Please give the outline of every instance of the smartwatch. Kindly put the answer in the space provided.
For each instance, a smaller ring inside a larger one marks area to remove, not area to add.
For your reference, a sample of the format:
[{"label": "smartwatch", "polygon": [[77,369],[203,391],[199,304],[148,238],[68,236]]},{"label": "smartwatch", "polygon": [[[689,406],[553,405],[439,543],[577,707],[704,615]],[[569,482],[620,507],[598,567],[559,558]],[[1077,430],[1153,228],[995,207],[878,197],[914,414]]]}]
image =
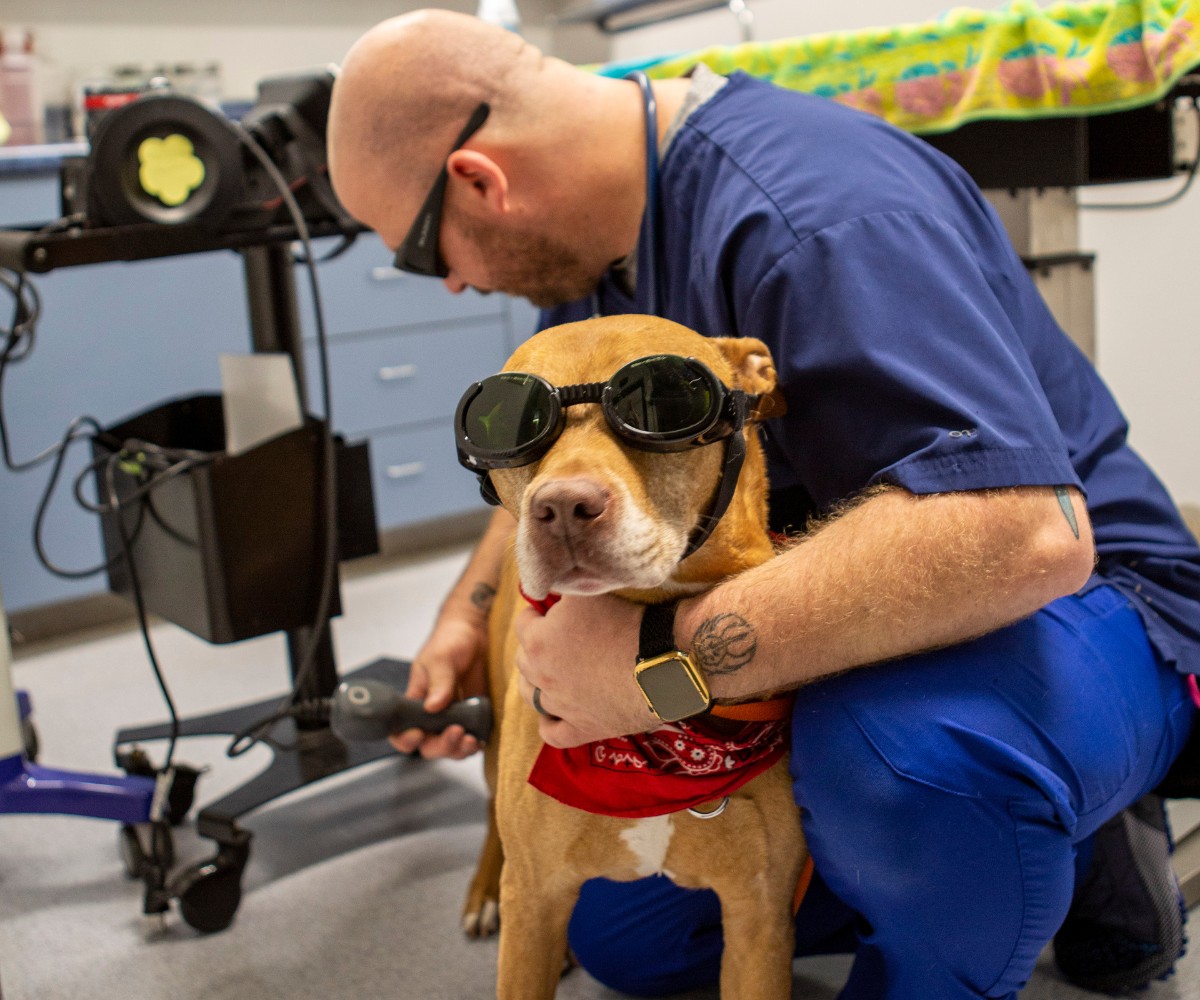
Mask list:
[{"label": "smartwatch", "polygon": [[634,673],[634,678],[653,713],[663,722],[679,721],[707,711],[711,707],[712,699],[703,675],[689,654],[675,648],[673,633],[676,601],[664,604],[646,605],[640,629],[638,661]]}]

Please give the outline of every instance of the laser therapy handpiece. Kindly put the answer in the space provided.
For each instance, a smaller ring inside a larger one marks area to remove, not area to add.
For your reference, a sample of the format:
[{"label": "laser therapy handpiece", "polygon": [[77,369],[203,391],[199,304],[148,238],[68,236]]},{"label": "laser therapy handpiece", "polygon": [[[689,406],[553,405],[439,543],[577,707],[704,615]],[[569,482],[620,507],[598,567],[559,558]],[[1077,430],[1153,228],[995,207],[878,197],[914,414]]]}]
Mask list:
[{"label": "laser therapy handpiece", "polygon": [[492,727],[492,712],[490,699],[483,697],[475,697],[453,703],[440,713],[429,713],[424,710],[420,701],[403,697],[395,687],[385,682],[371,679],[356,679],[342,682],[334,694],[330,720],[331,727],[335,735],[348,742],[384,740],[391,734],[412,728],[434,733],[442,732],[452,724],[458,724],[482,743],[488,740]]}]

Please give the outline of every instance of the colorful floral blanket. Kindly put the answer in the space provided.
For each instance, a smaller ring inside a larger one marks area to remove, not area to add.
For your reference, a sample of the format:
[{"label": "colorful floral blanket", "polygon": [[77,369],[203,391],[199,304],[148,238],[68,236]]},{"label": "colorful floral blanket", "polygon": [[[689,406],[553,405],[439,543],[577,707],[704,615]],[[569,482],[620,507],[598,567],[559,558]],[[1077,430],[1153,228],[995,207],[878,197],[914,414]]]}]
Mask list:
[{"label": "colorful floral blanket", "polygon": [[615,77],[641,67],[652,77],[674,77],[701,61],[724,75],[739,69],[783,86],[831,98],[881,116],[910,131],[925,133],[945,131],[979,118],[1020,118],[1113,111],[1148,104],[1166,93],[1182,75],[1200,62],[1200,0],[1092,0],[1057,3],[1042,9],[1031,0],[1016,0],[996,10],[954,8],[932,22],[711,48],[641,61],[606,65],[598,71]]}]

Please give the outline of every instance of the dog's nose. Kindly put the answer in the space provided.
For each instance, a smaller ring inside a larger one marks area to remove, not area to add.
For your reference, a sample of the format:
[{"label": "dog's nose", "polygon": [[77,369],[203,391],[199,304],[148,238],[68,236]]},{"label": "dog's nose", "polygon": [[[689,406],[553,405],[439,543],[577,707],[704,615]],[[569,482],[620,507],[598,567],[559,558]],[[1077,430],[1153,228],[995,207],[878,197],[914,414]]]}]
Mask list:
[{"label": "dog's nose", "polygon": [[599,518],[607,509],[610,498],[609,491],[592,480],[580,478],[548,482],[538,489],[531,502],[531,515],[548,527],[566,531]]}]

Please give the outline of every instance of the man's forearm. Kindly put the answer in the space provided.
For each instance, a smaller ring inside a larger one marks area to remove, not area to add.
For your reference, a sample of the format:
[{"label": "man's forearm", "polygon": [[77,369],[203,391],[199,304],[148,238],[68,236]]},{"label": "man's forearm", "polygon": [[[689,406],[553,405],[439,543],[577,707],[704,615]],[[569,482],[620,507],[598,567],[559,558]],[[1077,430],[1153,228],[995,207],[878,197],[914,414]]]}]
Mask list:
[{"label": "man's forearm", "polygon": [[481,624],[486,622],[498,584],[503,555],[511,543],[516,527],[514,519],[500,507],[495,512],[484,534],[477,545],[465,570],[445,600],[441,613],[474,620]]},{"label": "man's forearm", "polygon": [[1094,547],[1083,499],[1074,489],[1067,491],[1076,523],[1073,527],[1052,487],[914,496],[900,489],[884,489],[819,528],[774,560],[732,579],[707,594],[681,604],[674,633],[681,646],[697,655],[715,698],[743,698],[797,685],[851,668],[963,641],[1003,626],[1084,585],[1094,563]]}]

